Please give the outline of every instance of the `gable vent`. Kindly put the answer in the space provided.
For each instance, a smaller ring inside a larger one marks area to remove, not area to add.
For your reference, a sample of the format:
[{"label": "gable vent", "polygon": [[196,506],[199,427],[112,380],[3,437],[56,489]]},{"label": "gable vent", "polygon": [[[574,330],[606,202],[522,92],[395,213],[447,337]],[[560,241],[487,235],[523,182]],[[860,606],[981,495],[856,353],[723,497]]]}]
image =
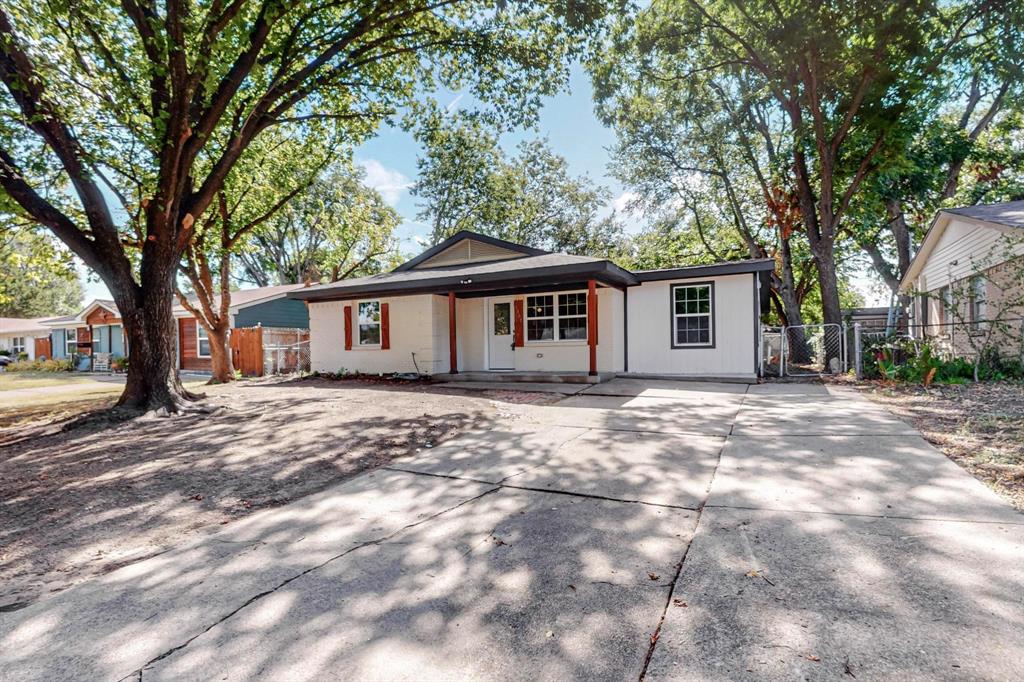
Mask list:
[{"label": "gable vent", "polygon": [[453,245],[441,252],[417,265],[415,269],[442,267],[478,262],[483,262],[520,257],[525,255],[519,252],[471,239],[466,239]]}]

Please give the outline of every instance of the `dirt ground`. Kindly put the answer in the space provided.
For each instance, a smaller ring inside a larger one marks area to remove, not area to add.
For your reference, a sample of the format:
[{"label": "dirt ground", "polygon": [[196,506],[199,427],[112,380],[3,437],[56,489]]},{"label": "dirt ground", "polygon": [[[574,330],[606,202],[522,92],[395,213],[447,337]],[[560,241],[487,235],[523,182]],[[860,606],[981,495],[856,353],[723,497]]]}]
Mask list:
[{"label": "dirt ground", "polygon": [[[546,394],[446,391],[421,384],[391,385],[371,382],[309,379],[247,382],[207,390],[209,403],[223,407],[212,415],[143,419],[115,424],[93,424],[54,434],[39,430],[42,414],[32,420],[33,433],[19,433],[19,428],[3,428],[0,441],[0,611],[12,610],[90,577],[149,556],[260,509],[283,504],[442,441],[464,429],[505,420],[512,402],[550,402],[554,397]],[[66,418],[67,411],[54,405],[53,418]]]},{"label": "dirt ground", "polygon": [[950,458],[1006,498],[1019,510],[1024,511],[1024,384],[1009,382],[933,386],[887,385],[875,382],[856,386],[870,399],[883,405],[918,428],[928,440],[938,447]]}]

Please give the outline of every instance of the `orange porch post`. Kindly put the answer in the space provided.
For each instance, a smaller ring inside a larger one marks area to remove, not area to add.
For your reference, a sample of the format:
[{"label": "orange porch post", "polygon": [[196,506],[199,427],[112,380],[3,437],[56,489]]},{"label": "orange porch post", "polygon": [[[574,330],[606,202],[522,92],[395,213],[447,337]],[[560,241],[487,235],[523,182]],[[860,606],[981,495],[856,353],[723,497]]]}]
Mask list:
[{"label": "orange porch post", "polygon": [[448,296],[449,312],[449,343],[450,365],[450,373],[454,374],[458,373],[457,364],[456,313],[456,296],[454,292],[449,292]]},{"label": "orange porch post", "polygon": [[596,280],[588,280],[587,313],[589,356],[589,373],[592,377],[597,375],[597,368],[598,318],[597,305]]}]

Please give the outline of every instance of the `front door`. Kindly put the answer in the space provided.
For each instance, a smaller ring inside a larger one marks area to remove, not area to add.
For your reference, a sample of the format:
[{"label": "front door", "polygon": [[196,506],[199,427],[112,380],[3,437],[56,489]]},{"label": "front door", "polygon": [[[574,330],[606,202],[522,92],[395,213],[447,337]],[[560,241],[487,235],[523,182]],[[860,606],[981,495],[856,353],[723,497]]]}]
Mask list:
[{"label": "front door", "polygon": [[514,369],[513,327],[512,314],[513,303],[512,299],[489,299],[488,348],[489,368],[493,370],[509,370]]}]

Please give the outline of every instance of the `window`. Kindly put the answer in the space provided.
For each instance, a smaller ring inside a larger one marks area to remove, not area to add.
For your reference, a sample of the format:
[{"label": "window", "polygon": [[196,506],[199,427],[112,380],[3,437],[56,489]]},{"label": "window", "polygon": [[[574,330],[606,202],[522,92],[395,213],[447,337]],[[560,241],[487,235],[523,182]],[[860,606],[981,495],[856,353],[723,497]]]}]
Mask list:
[{"label": "window", "polygon": [[672,348],[695,347],[714,347],[713,284],[709,282],[689,285],[675,285],[671,286],[672,312]]},{"label": "window", "polygon": [[12,337],[12,352],[16,355],[26,352],[25,337]]},{"label": "window", "polygon": [[70,356],[75,354],[77,351],[77,329],[75,328],[65,329],[65,343],[66,355]]},{"label": "window", "polygon": [[571,293],[530,296],[526,297],[527,341],[587,341],[587,292],[573,292]]},{"label": "window", "polygon": [[985,300],[986,288],[986,283],[985,278],[978,276],[971,277],[970,286],[969,307],[971,327],[975,329],[980,329],[985,320],[986,312],[986,304]]},{"label": "window", "polygon": [[358,304],[358,345],[363,346],[376,346],[380,345],[381,337],[381,327],[380,301],[365,301]]},{"label": "window", "polygon": [[203,325],[196,320],[197,340],[197,357],[204,358],[210,358],[210,343],[207,331]]},{"label": "window", "polygon": [[950,319],[951,305],[950,290],[948,286],[943,286],[938,291],[938,301],[939,323],[944,324],[948,323]]}]

